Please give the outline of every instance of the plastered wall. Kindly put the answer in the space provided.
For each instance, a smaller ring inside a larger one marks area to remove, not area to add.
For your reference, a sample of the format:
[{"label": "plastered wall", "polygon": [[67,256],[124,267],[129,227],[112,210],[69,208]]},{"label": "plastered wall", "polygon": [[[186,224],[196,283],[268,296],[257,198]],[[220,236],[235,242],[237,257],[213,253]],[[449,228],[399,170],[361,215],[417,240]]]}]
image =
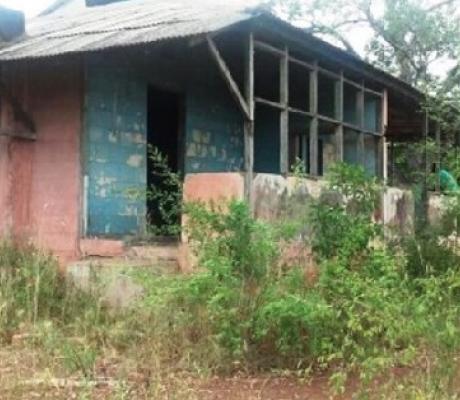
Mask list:
[{"label": "plastered wall", "polygon": [[26,70],[12,67],[8,70],[7,80],[17,97],[33,118],[37,128],[37,139],[33,141],[20,139],[0,139],[0,230],[18,239],[34,242],[38,246],[52,251],[64,260],[76,259],[79,255],[78,243],[80,223],[80,148],[82,87],[80,65],[77,58],[58,63],[42,62],[30,62]]},{"label": "plastered wall", "polygon": [[[148,56],[140,52],[121,59],[115,55],[107,56],[90,56],[86,63],[86,86],[84,120],[84,173],[87,177],[88,188],[84,195],[87,202],[87,235],[113,238],[141,234],[145,229],[146,202],[144,197],[147,183],[147,121],[148,105],[147,96],[149,85],[183,95],[185,102],[185,112],[182,133],[182,156],[185,174],[201,172],[233,172],[242,170],[244,160],[243,119],[216,68],[206,51],[182,49],[176,57],[184,57],[183,64],[156,56]],[[187,65],[188,69],[181,69],[181,65]]]}]

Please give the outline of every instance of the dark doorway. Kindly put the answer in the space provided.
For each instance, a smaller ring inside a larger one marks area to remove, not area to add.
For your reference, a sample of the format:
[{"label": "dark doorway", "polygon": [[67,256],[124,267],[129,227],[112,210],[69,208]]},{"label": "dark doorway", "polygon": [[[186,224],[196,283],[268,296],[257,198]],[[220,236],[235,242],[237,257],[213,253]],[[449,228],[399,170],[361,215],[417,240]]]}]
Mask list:
[{"label": "dark doorway", "polygon": [[[155,148],[166,159],[170,172],[177,173],[182,173],[182,153],[183,109],[183,101],[182,96],[176,93],[161,90],[149,86],[148,93],[148,114],[147,118],[148,146],[149,150],[147,170],[147,180],[148,188],[153,189],[155,193],[161,192],[166,196],[169,190],[174,190],[168,182],[168,177],[161,173],[161,168],[158,168],[158,163],[153,160],[152,152]],[[155,196],[148,196],[147,205],[147,221],[155,234],[161,236],[174,236],[174,229],[169,229],[171,225],[180,224],[180,215],[171,217],[170,209],[174,206],[164,199],[160,199]],[[170,215],[165,218],[165,214]]]}]

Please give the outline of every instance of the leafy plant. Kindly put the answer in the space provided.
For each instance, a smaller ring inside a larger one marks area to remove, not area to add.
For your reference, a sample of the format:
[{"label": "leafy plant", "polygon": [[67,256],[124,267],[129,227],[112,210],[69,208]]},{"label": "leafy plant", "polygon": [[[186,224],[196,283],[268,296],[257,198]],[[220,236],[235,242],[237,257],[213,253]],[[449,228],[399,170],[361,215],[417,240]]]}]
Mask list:
[{"label": "leafy plant", "polygon": [[378,201],[381,190],[376,179],[367,175],[362,167],[358,167],[345,164],[336,164],[330,168],[327,178],[328,182],[327,190],[322,195],[320,199],[312,202],[309,213],[311,234],[309,239],[315,252],[321,257],[328,258],[339,255],[348,258],[357,252],[365,250],[370,242],[380,231],[380,227],[372,219],[374,210],[379,206]]},{"label": "leafy plant", "polygon": [[175,236],[179,235],[181,231],[182,199],[183,194],[182,187],[182,179],[180,173],[173,171],[169,165],[167,156],[165,156],[155,147],[150,146],[148,150],[148,156],[152,164],[152,173],[157,182],[149,187],[147,191],[147,200],[155,205],[156,210],[158,210],[157,221],[149,225],[148,230],[156,236]]}]

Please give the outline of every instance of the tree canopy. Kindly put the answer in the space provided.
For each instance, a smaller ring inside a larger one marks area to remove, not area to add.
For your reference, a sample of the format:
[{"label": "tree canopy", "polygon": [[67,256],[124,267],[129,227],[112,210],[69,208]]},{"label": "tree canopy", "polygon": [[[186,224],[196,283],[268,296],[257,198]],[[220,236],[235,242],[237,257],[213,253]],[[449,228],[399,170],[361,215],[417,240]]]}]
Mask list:
[{"label": "tree canopy", "polygon": [[[421,89],[432,84],[441,82],[444,92],[451,92],[456,90],[460,83],[460,31],[459,12],[460,0],[440,0],[436,2],[424,0],[385,0],[378,2],[370,0],[268,0],[266,6],[308,31],[341,46],[352,53],[363,57],[376,66]],[[358,28],[368,29],[369,35],[364,53],[360,55],[353,42],[353,32]]]}]

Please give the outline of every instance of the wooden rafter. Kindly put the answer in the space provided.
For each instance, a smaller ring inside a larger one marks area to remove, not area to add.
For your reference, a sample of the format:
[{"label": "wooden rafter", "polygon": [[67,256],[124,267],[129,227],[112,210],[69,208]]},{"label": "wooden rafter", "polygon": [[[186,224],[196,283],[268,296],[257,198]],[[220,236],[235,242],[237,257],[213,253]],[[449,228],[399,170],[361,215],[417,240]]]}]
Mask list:
[{"label": "wooden rafter", "polygon": [[5,136],[15,138],[31,140],[36,140],[36,133],[32,133],[23,131],[18,131],[10,129],[0,129],[0,136]]},{"label": "wooden rafter", "polygon": [[12,129],[3,127],[0,130],[0,136],[4,136],[17,137],[17,138],[34,140],[36,139],[36,127],[34,122],[32,118],[23,108],[21,103],[11,92],[4,82],[0,82],[0,96],[4,98],[8,102],[11,107],[13,111],[14,119],[19,122],[23,125],[25,129],[23,131],[17,132],[16,129]]},{"label": "wooden rafter", "polygon": [[245,61],[245,94],[250,118],[245,120],[244,127],[244,144],[245,180],[245,197],[251,206],[252,209],[252,188],[253,180],[254,158],[254,118],[255,110],[254,87],[254,40],[253,35],[251,32],[248,38]]},{"label": "wooden rafter", "polygon": [[244,98],[237,84],[233,78],[227,65],[225,61],[221,55],[213,39],[208,34],[207,41],[210,52],[216,63],[220,72],[226,83],[229,89],[232,96],[233,96],[242,112],[247,120],[253,120],[253,116],[252,116],[247,102]]}]

